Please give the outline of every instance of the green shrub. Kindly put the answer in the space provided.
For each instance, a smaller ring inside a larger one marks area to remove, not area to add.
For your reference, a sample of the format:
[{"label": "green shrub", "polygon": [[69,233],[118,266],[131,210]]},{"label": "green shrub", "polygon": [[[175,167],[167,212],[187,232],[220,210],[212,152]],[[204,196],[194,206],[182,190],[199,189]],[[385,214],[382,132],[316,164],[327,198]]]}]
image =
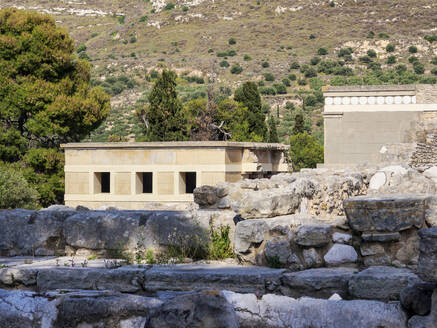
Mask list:
[{"label": "green shrub", "polygon": [[79,45],[76,51],[78,54],[82,52],[85,52],[87,49],[86,45],[82,43],[82,44]]},{"label": "green shrub", "polygon": [[375,50],[371,49],[370,48],[367,52],[367,56],[369,56],[371,58],[376,58],[377,56],[377,54]]},{"label": "green shrub", "polygon": [[402,74],[403,74],[407,71],[407,67],[404,65],[397,65],[395,68],[396,72],[401,75]]},{"label": "green shrub", "polygon": [[80,52],[78,57],[80,58],[78,59],[84,59],[89,61],[90,59],[90,57],[88,55],[85,51],[81,51],[83,52]]},{"label": "green shrub", "polygon": [[276,95],[276,90],[272,87],[261,87],[263,88],[259,88],[259,90],[260,94],[267,95]]},{"label": "green shrub", "polygon": [[234,39],[233,37],[229,39],[228,42],[229,45],[235,45],[236,43],[235,37]]},{"label": "green shrub", "polygon": [[437,56],[436,56],[432,58],[431,63],[431,64],[436,65],[437,65]]},{"label": "green shrub", "polygon": [[220,67],[226,68],[230,66],[231,65],[227,62],[229,61],[224,60],[222,61],[221,61],[219,65],[220,65]]},{"label": "green shrub", "polygon": [[367,34],[366,38],[374,39],[373,38],[375,37],[375,33],[372,31],[371,31]]},{"label": "green shrub", "polygon": [[424,39],[427,41],[431,43],[435,42],[436,40],[437,42],[437,34],[433,34],[431,35],[426,35],[425,34]]},{"label": "green shrub", "polygon": [[237,63],[236,63],[232,65],[231,70],[230,70],[232,74],[240,74],[243,70],[243,68]]},{"label": "green shrub", "polygon": [[395,45],[390,43],[390,45],[389,43],[386,47],[386,51],[390,53],[390,52],[394,52],[395,50]]},{"label": "green shrub", "polygon": [[379,33],[378,36],[380,39],[388,39],[390,38],[388,34],[384,33]]},{"label": "green shrub", "polygon": [[35,189],[31,188],[26,180],[20,172],[11,168],[6,167],[6,165],[0,165],[0,209],[12,209],[16,208],[33,209],[37,208],[38,204],[38,193]]},{"label": "green shrub", "polygon": [[329,6],[331,7],[335,7],[335,2],[334,1],[330,1]]},{"label": "green shrub", "polygon": [[310,61],[311,65],[313,65],[313,66],[318,64],[321,60],[320,57],[312,57]]},{"label": "green shrub", "polygon": [[94,32],[92,33],[91,34],[91,38],[97,37],[98,35],[98,33]]},{"label": "green shrub", "polygon": [[131,43],[136,43],[137,40],[135,36],[132,36],[129,41]]},{"label": "green shrub", "polygon": [[310,40],[312,40],[316,38],[317,37],[313,34],[310,34],[309,37]]},{"label": "green shrub", "polygon": [[318,55],[322,56],[323,55],[327,55],[328,53],[327,49],[325,48],[319,48],[317,52],[318,54]]},{"label": "green shrub", "polygon": [[298,69],[300,68],[300,64],[297,62],[292,62],[290,66],[290,69]]},{"label": "green shrub", "polygon": [[323,148],[316,140],[313,136],[309,135],[305,132],[299,133],[290,137],[290,156],[293,167],[297,172],[302,168],[315,168],[318,163],[323,163]]},{"label": "green shrub", "polygon": [[344,48],[340,49],[339,54],[338,52],[338,57],[343,57],[349,55],[351,55],[353,53],[353,49],[349,47],[348,48]]},{"label": "green shrub", "polygon": [[277,94],[286,94],[287,92],[285,85],[281,83],[282,84],[276,83],[272,85],[275,89]]},{"label": "green shrub", "polygon": [[372,61],[371,57],[367,55],[368,56],[363,56],[359,57],[359,61],[363,63],[368,63],[372,62]]},{"label": "green shrub", "polygon": [[424,74],[425,70],[425,69],[424,65],[418,62],[416,62],[415,64],[414,62],[413,69],[416,74]]},{"label": "green shrub", "polygon": [[297,77],[296,74],[289,74],[288,77],[289,80],[292,81],[296,81]]},{"label": "green shrub", "polygon": [[234,50],[229,50],[228,52],[228,56],[232,57],[237,55],[237,52]]},{"label": "green shrub", "polygon": [[313,95],[309,95],[304,98],[304,105],[307,106],[315,106],[317,103],[317,98]]},{"label": "green shrub", "polygon": [[156,9],[154,7],[151,11],[151,15],[152,14],[156,13]]},{"label": "green shrub", "polygon": [[411,47],[410,45],[408,49],[409,53],[415,54],[413,53],[417,53],[418,50],[417,47],[412,45]]},{"label": "green shrub", "polygon": [[412,56],[411,55],[408,59],[409,63],[413,64],[417,62],[419,62],[419,61],[418,57]]},{"label": "green shrub", "polygon": [[249,55],[245,54],[243,58],[244,61],[250,61],[252,59]]},{"label": "green shrub", "polygon": [[210,48],[209,50],[208,48],[208,53],[210,53],[214,52],[214,49]]},{"label": "green shrub", "polygon": [[269,66],[269,62],[267,61],[263,61],[261,65],[263,68],[268,68]]},{"label": "green shrub", "polygon": [[367,64],[367,69],[375,71],[381,70],[381,64],[376,62],[371,62]]},{"label": "green shrub", "polygon": [[124,24],[125,22],[125,16],[120,16],[118,17],[118,21],[120,24]]},{"label": "green shrub", "polygon": [[282,83],[285,84],[283,85],[287,87],[291,86],[290,80],[286,78],[285,77],[282,81]]},{"label": "green shrub", "polygon": [[229,225],[223,226],[225,225],[219,225],[218,228],[214,227],[213,222],[210,222],[210,241],[208,253],[208,258],[211,260],[217,260],[229,258],[233,258],[235,256],[234,253],[229,235],[230,229]]},{"label": "green shrub", "polygon": [[182,10],[183,12],[187,12],[189,9],[189,7],[187,6],[183,6]]},{"label": "green shrub", "polygon": [[392,55],[388,57],[386,63],[392,65],[390,64],[395,64],[397,60],[396,57],[397,56]]},{"label": "green shrub", "polygon": [[313,68],[309,68],[305,71],[304,76],[307,78],[316,77],[317,75],[317,71]]},{"label": "green shrub", "polygon": [[431,71],[431,74],[436,75],[437,75],[437,68],[433,68]]},{"label": "green shrub", "polygon": [[257,86],[264,86],[264,84],[265,86],[264,81],[260,80],[260,82],[259,80],[257,84],[259,85]]},{"label": "green shrub", "polygon": [[140,22],[146,22],[148,18],[148,17],[149,16],[145,15],[141,17],[139,21]]},{"label": "green shrub", "polygon": [[175,8],[175,4],[171,2],[169,2],[169,4],[168,2],[164,8],[164,10],[171,10]]},{"label": "green shrub", "polygon": [[299,86],[303,86],[307,85],[307,81],[305,79],[299,78],[297,82]]},{"label": "green shrub", "polygon": [[272,73],[268,72],[264,74],[264,77],[266,81],[274,81],[275,79],[274,75]]}]

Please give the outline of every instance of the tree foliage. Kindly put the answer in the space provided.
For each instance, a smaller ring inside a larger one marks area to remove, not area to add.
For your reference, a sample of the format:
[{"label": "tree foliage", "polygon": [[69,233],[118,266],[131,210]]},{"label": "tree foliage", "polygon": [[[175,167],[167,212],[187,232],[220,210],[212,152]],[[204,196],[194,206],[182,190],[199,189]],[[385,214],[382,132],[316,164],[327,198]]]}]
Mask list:
[{"label": "tree foliage", "polygon": [[85,60],[78,60],[74,51],[74,42],[63,29],[57,27],[54,20],[50,16],[13,9],[0,10],[0,159],[7,162],[21,162],[27,173],[23,174],[28,182],[40,192],[40,199],[42,206],[63,201],[63,164],[56,166],[53,172],[34,162],[38,158],[43,161],[47,159],[47,148],[52,156],[63,157],[58,154],[60,143],[80,141],[101,123],[108,114],[110,108],[109,97],[100,87],[92,88],[90,84],[90,64]]},{"label": "tree foliage", "polygon": [[240,88],[236,89],[234,96],[234,100],[242,104],[247,108],[247,120],[249,128],[249,133],[260,137],[262,141],[266,139],[267,135],[267,130],[265,122],[265,115],[262,110],[261,97],[256,83],[252,82],[245,82]]},{"label": "tree foliage", "polygon": [[143,121],[146,131],[146,137],[148,141],[182,141],[187,139],[188,135],[187,126],[187,122],[181,101],[178,97],[176,89],[176,80],[177,76],[175,72],[168,70],[163,70],[155,83],[149,96],[149,105],[141,107],[137,110],[137,114]]},{"label": "tree foliage", "polygon": [[271,143],[278,143],[279,141],[278,132],[277,134],[277,129],[276,125],[277,125],[276,121],[273,116],[270,116],[268,120],[268,139],[267,141]]},{"label": "tree foliage", "polygon": [[302,168],[315,168],[317,163],[323,163],[324,157],[323,151],[323,147],[318,143],[314,137],[305,132],[296,134],[290,137],[290,156],[294,170],[298,171]]},{"label": "tree foliage", "polygon": [[11,168],[9,168],[4,164],[0,164],[0,209],[10,209],[19,208],[32,209],[38,207],[38,200],[39,196],[37,191],[29,186],[29,184],[20,172]]}]

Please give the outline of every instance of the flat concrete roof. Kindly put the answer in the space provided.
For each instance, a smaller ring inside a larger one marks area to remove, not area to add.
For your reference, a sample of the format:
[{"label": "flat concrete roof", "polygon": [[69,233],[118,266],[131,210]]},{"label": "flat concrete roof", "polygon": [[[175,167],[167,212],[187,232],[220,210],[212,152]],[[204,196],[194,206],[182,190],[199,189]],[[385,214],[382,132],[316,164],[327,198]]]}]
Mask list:
[{"label": "flat concrete roof", "polygon": [[61,148],[68,149],[149,149],[154,148],[159,149],[168,148],[166,149],[183,148],[243,148],[247,149],[274,150],[288,150],[290,146],[279,143],[266,143],[244,142],[211,141],[182,141],[178,142],[99,142],[95,143],[89,142],[61,144]]}]

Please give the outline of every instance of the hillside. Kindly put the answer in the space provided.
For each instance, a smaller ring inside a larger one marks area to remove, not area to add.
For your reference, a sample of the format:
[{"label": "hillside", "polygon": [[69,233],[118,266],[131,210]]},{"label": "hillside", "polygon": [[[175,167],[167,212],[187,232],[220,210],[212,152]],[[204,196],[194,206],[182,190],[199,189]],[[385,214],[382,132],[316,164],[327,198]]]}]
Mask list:
[{"label": "hillside", "polygon": [[[424,66],[420,76],[437,75],[437,66],[431,63],[433,57],[437,55],[437,42],[432,42],[437,29],[437,3],[432,0],[413,1],[367,0],[320,1],[298,0],[264,1],[208,0],[122,0],[1,0],[0,8],[13,7],[33,10],[54,15],[57,22],[66,28],[77,42],[80,57],[88,58],[92,64],[95,83],[100,84],[113,94],[113,113],[105,125],[93,136],[93,140],[105,140],[110,133],[125,136],[139,134],[131,109],[150,87],[155,72],[166,65],[186,77],[180,79],[180,94],[186,99],[205,95],[205,84],[213,62],[218,84],[224,90],[228,87],[233,89],[243,80],[258,80],[265,94],[281,93],[286,95],[264,97],[274,113],[278,111],[282,121],[287,113],[283,108],[288,100],[299,104],[303,98],[296,95],[298,89],[309,89],[309,78],[315,76],[289,66],[294,62],[316,68],[318,87],[331,81],[333,76],[364,75],[369,69],[369,61],[378,63],[383,70],[403,64],[411,71],[415,70],[414,62],[418,61]],[[308,119],[314,131],[321,135],[320,104],[315,103]],[[338,62],[339,58],[343,61],[341,67],[320,68],[328,58]],[[342,57],[337,56],[348,47],[352,52],[344,52]],[[369,49],[376,52],[366,59]],[[279,87],[277,83],[283,83],[285,88]]]}]

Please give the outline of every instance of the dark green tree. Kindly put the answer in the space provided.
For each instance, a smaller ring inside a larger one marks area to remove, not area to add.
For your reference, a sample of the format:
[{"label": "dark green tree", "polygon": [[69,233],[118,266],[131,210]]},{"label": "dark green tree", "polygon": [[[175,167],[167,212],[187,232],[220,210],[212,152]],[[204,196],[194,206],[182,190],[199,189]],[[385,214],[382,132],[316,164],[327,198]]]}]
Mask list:
[{"label": "dark green tree", "polygon": [[278,132],[277,134],[277,129],[276,125],[277,125],[276,121],[272,115],[270,115],[268,121],[268,139],[267,141],[271,143],[278,143],[279,141]]},{"label": "dark green tree", "polygon": [[[54,19],[46,15],[14,9],[0,10],[0,160],[10,163],[19,162],[23,170],[23,174],[30,186],[40,191],[40,204],[44,206],[62,202],[63,198],[63,156],[59,149],[61,143],[80,141],[101,123],[109,113],[110,108],[109,97],[100,87],[92,88],[90,82],[90,64],[85,60],[79,60],[74,52],[74,43],[66,31],[56,26]],[[46,158],[46,149],[50,149],[51,155],[59,158],[60,162],[52,172],[43,166],[36,171],[32,163],[25,160],[31,151],[34,158]],[[43,189],[52,195],[48,198],[42,194]]]},{"label": "dark green tree", "polygon": [[290,157],[294,170],[298,171],[302,168],[315,168],[318,163],[323,163],[324,157],[323,151],[323,147],[318,143],[314,137],[305,132],[296,134],[290,137]]},{"label": "dark green tree", "polygon": [[182,104],[177,94],[176,87],[176,80],[177,76],[175,72],[168,70],[164,70],[155,83],[149,96],[149,106],[140,109],[137,113],[143,120],[146,128],[146,137],[148,141],[180,141],[187,140],[188,131],[187,130],[187,120],[185,116]]},{"label": "dark green tree", "polygon": [[242,86],[236,89],[234,96],[234,100],[240,103],[245,107],[247,107],[248,111],[247,121],[249,126],[249,132],[261,137],[261,140],[266,140],[267,136],[267,128],[265,122],[265,115],[262,110],[261,97],[256,83],[252,82],[245,82]]},{"label": "dark green tree", "polygon": [[304,133],[305,129],[304,124],[305,126],[303,114],[301,113],[297,113],[295,116],[295,123],[292,130],[292,135],[296,135],[299,134]]}]

